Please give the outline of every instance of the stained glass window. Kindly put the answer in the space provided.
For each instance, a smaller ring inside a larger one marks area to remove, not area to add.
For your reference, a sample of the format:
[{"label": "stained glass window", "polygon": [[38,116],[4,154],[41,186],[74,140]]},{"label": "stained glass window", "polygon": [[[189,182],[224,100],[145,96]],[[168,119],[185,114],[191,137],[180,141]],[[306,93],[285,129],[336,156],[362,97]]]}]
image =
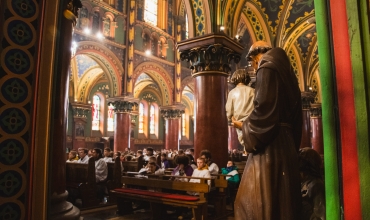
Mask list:
[{"label": "stained glass window", "polygon": [[150,134],[155,134],[155,109],[153,105],[151,105],[150,110]]},{"label": "stained glass window", "polygon": [[182,114],[182,136],[186,136],[186,115],[184,114]]},{"label": "stained glass window", "polygon": [[145,22],[151,23],[152,25],[157,26],[157,16],[158,4],[158,0],[145,0],[145,5],[144,18]]},{"label": "stained glass window", "polygon": [[189,37],[189,26],[188,21],[189,23],[187,13],[185,16],[185,28],[186,26],[185,38],[188,39]]},{"label": "stained glass window", "polygon": [[144,106],[141,102],[139,105],[139,133],[144,133],[144,129],[143,131],[144,125]]},{"label": "stained glass window", "polygon": [[110,131],[114,131],[114,107],[110,104],[108,107],[108,111],[107,130]]},{"label": "stained glass window", "polygon": [[100,109],[101,101],[99,96],[98,95],[94,95],[93,97],[92,114],[92,130],[99,130],[100,118]]}]

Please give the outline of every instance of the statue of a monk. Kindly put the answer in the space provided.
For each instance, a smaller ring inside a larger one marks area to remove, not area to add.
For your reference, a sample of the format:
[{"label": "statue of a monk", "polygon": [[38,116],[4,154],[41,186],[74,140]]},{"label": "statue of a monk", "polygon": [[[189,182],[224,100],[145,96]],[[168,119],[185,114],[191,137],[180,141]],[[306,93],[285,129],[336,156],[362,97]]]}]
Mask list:
[{"label": "statue of a monk", "polygon": [[234,127],[241,127],[246,150],[249,154],[235,202],[235,220],[295,220],[300,219],[301,209],[300,177],[298,167],[298,152],[300,144],[302,124],[301,95],[297,79],[293,70],[286,52],[280,48],[272,48],[265,42],[260,41],[253,44],[247,56],[248,60],[252,62],[252,66],[257,70],[254,105],[254,109],[248,118],[242,123],[233,120]]}]

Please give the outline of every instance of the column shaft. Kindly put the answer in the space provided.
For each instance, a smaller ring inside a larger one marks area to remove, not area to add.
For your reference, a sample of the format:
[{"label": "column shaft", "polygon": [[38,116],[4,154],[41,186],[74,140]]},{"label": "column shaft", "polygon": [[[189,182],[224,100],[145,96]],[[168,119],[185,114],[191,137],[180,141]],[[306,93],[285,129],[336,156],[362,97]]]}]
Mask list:
[{"label": "column shaft", "polygon": [[116,120],[114,136],[114,152],[120,151],[124,151],[125,149],[130,147],[130,142],[131,130],[130,125],[131,127],[131,116],[129,112],[117,112],[116,115]]},{"label": "column shaft", "polygon": [[323,137],[322,122],[322,118],[320,117],[311,117],[311,121],[312,137],[311,141],[312,143],[312,148],[317,151],[320,155],[322,155],[324,154],[323,147]]},{"label": "column shaft", "polygon": [[311,135],[310,118],[310,114],[309,109],[302,109],[302,135],[300,148],[309,147],[311,147]]},{"label": "column shaft", "polygon": [[178,150],[179,148],[179,118],[174,118],[172,119],[166,119],[166,124],[165,143],[165,149],[167,149]]},{"label": "column shaft", "polygon": [[228,136],[228,127],[225,108],[226,100],[226,85],[227,87],[226,77],[222,75],[213,75],[208,73],[203,75],[197,75],[195,78],[195,95],[196,99],[195,118],[194,145],[195,156],[199,157],[201,151],[207,149],[212,153],[212,160],[216,162],[220,166],[227,164]]}]

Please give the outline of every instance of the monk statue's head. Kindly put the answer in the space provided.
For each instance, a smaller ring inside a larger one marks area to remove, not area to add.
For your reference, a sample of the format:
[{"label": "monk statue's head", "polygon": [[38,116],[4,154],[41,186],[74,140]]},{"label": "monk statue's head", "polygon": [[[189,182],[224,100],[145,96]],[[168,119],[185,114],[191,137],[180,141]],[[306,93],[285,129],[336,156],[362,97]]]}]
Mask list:
[{"label": "monk statue's head", "polygon": [[233,74],[230,80],[230,82],[234,84],[235,86],[241,83],[245,85],[248,85],[250,83],[251,79],[246,69],[237,69]]},{"label": "monk statue's head", "polygon": [[261,59],[262,55],[268,51],[272,49],[271,45],[264,41],[256,41],[251,47],[246,57],[247,61],[251,62],[252,67],[256,70],[258,69],[258,64]]}]

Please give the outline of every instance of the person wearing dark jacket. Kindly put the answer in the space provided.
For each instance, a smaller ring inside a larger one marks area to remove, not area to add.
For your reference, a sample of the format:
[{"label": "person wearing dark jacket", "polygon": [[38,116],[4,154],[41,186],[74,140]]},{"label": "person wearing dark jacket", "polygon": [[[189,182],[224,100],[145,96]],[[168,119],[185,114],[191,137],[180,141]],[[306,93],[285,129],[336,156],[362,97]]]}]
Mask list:
[{"label": "person wearing dark jacket", "polygon": [[227,204],[231,202],[231,196],[238,186],[240,181],[240,179],[237,167],[235,166],[234,162],[228,160],[227,167],[221,169],[221,173],[225,175],[229,175],[226,178],[228,182],[228,184],[226,190],[226,200]]}]

